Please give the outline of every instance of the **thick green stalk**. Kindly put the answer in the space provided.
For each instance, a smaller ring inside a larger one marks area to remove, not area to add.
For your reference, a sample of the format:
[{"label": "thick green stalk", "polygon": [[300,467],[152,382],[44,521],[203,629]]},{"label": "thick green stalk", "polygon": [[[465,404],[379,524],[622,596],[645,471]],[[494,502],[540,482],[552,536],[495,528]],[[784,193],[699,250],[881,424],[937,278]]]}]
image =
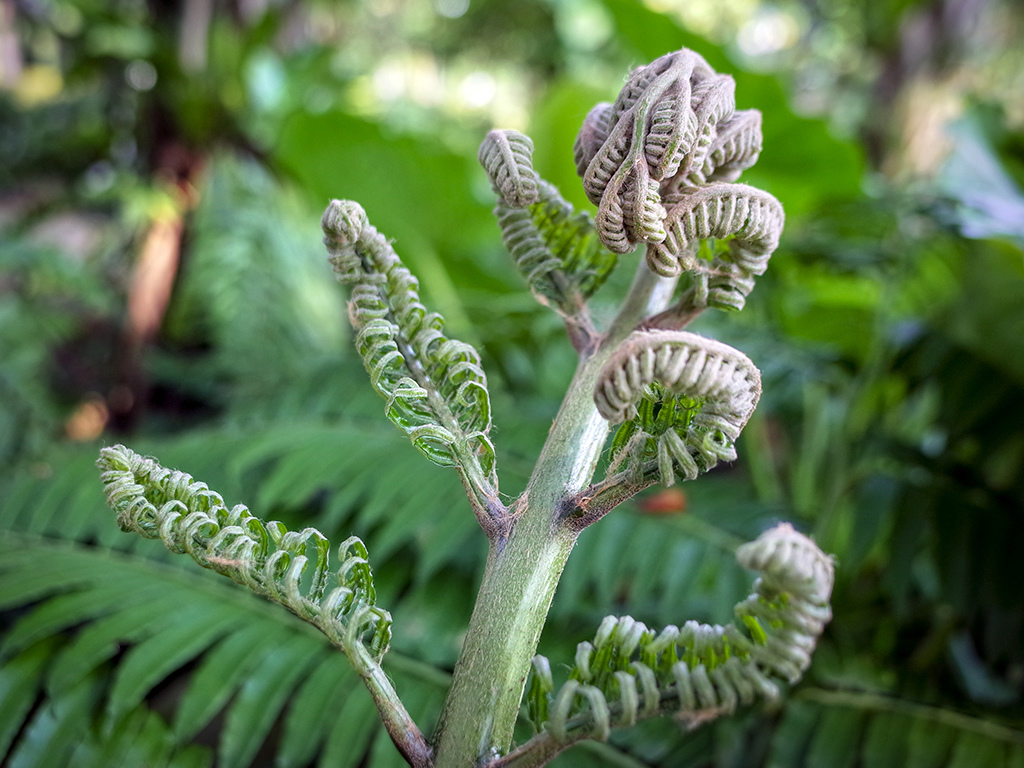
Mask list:
[{"label": "thick green stalk", "polygon": [[508,537],[491,540],[486,569],[443,714],[436,746],[436,768],[466,768],[509,749],[528,672],[556,587],[579,531],[560,524],[563,502],[589,485],[609,430],[608,422],[598,414],[592,394],[600,371],[620,341],[643,319],[666,306],[675,282],[652,275],[642,260],[633,287],[605,340],[591,356],[582,358],[525,492],[508,511],[515,517]]}]

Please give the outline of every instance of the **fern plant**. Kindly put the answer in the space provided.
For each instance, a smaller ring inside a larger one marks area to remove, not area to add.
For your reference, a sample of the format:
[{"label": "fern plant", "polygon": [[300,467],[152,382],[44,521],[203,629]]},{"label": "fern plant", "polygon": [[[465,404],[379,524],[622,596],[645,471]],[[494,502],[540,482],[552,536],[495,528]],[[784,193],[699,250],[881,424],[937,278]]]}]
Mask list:
[{"label": "fern plant", "polygon": [[[535,297],[562,317],[579,364],[524,493],[509,501],[499,490],[487,379],[476,349],[445,334],[443,317],[422,305],[416,279],[357,202],[334,200],[322,217],[326,248],[339,281],[349,288],[349,314],[358,351],[389,418],[428,460],[457,472],[489,546],[485,571],[437,732],[430,739],[420,731],[381,664],[391,639],[391,615],[377,604],[366,548],[354,537],[342,543],[334,566],[327,538],[312,528],[292,532],[279,522],[262,522],[241,505],[230,508],[206,485],[119,445],[104,449],[99,460],[108,500],[122,529],[154,539],[286,607],[322,632],[346,656],[369,691],[391,739],[407,763],[417,767],[539,766],[579,740],[608,738],[611,729],[658,715],[675,715],[693,726],[780,694],[782,684],[798,681],[828,619],[834,565],[810,539],[783,523],[736,550],[740,564],[760,574],[749,597],[736,606],[737,623],[725,627],[689,622],[654,630],[627,616],[605,618],[591,642],[580,643],[567,679],[557,686],[551,662],[535,653],[560,575],[580,533],[646,487],[691,480],[736,455],[735,444],[761,396],[759,369],[737,349],[683,329],[705,309],[740,310],[778,242],[783,223],[782,207],[771,195],[735,181],[756,160],[761,148],[760,114],[735,110],[733,78],[716,73],[700,56],[684,48],[633,71],[614,103],[597,105],[586,118],[575,143],[576,164],[597,216],[577,212],[532,167],[532,140],[517,131],[491,131],[480,148],[480,159],[499,199],[495,211],[505,244]],[[632,285],[611,322],[600,328],[587,304],[620,260],[643,244]],[[536,736],[516,747],[513,732],[524,693]],[[614,426],[607,461],[601,458]]]}]

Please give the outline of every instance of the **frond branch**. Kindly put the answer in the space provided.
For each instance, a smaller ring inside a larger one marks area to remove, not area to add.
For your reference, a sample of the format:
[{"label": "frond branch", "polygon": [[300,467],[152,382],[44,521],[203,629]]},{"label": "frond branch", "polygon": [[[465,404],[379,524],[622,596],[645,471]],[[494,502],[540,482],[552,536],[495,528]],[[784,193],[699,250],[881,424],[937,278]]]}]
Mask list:
[{"label": "frond branch", "polygon": [[171,552],[188,555],[201,566],[217,572],[284,606],[317,628],[345,654],[370,691],[391,738],[410,764],[418,767],[430,765],[431,750],[379,665],[391,640],[391,615],[375,604],[375,590],[365,547],[358,537],[351,537],[339,546],[340,565],[330,570],[330,544],[320,532],[310,527],[295,533],[276,520],[266,523],[253,516],[243,504],[228,509],[221,496],[187,474],[166,468],[119,445],[102,449],[98,463],[108,502],[122,530],[161,540]]},{"label": "frond branch", "polygon": [[539,177],[532,165],[533,144],[528,136],[513,130],[492,130],[481,144],[479,158],[499,199],[494,211],[507,249],[538,301],[551,307],[563,317],[570,337],[577,351],[590,350],[597,342],[597,333],[587,311],[586,301],[604,283],[617,261],[617,257],[602,245],[590,216],[574,209],[553,185]]},{"label": "frond branch", "polygon": [[735,607],[739,625],[718,626],[689,621],[682,628],[671,625],[658,632],[629,617],[605,617],[592,642],[580,643],[567,681],[555,693],[549,660],[536,656],[527,695],[527,708],[540,733],[507,756],[488,763],[489,768],[533,768],[568,746],[584,739],[607,740],[612,727],[633,725],[639,719],[672,713],[693,727],[760,700],[776,700],[780,695],[780,682],[796,683],[810,664],[810,656],[831,614],[829,603],[834,577],[834,563],[810,539],[783,523],[738,549],[737,558],[742,566],[761,572],[751,595]]},{"label": "frond branch", "polygon": [[605,478],[589,487],[567,502],[564,514],[568,522],[577,529],[587,527],[623,501],[657,482],[671,486],[678,477],[689,481],[723,461],[735,460],[735,443],[759,400],[761,389],[760,372],[744,354],[720,342],[683,331],[643,330],[632,333],[613,353],[598,378],[594,396],[599,413],[613,424],[621,424],[612,441],[612,464]]},{"label": "frond branch", "polygon": [[333,200],[323,215],[324,241],[338,280],[351,287],[349,318],[356,333],[356,345],[376,391],[387,401],[386,416],[408,435],[413,445],[435,464],[457,468],[479,522],[491,538],[503,535],[508,524],[507,511],[499,499],[494,448],[490,440],[491,415],[487,382],[477,351],[470,345],[443,335],[444,318],[438,313],[428,311],[420,301],[418,281],[402,263],[389,242],[368,221],[363,208],[354,202]]}]

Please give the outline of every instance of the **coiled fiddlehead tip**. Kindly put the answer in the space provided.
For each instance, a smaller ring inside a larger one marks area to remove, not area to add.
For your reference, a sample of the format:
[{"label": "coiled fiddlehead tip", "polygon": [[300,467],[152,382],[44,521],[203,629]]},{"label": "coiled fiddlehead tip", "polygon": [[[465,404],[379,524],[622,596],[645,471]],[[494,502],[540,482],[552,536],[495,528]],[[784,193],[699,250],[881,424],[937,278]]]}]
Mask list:
[{"label": "coiled fiddlehead tip", "polygon": [[532,166],[533,142],[529,137],[515,130],[502,130],[496,129],[489,132],[480,146],[478,157],[479,161],[486,171],[494,189],[506,205],[512,208],[525,208],[539,201],[538,177]]},{"label": "coiled fiddlehead tip", "polygon": [[357,242],[368,222],[367,216],[363,208],[357,203],[353,201],[335,199],[330,202],[322,217],[321,224],[327,244],[340,247],[351,246]]},{"label": "coiled fiddlehead tip", "polygon": [[691,333],[666,330],[645,330],[632,333],[609,358],[595,385],[594,400],[600,414],[614,424],[625,422],[613,439],[614,464],[625,464],[625,472],[636,481],[656,470],[659,481],[668,486],[679,476],[690,481],[722,461],[735,460],[735,443],[758,402],[761,391],[760,372],[745,355],[723,343]]},{"label": "coiled fiddlehead tip", "polygon": [[737,560],[746,568],[763,572],[765,577],[779,581],[781,588],[798,592],[805,596],[822,604],[828,602],[834,583],[834,561],[819,548],[811,539],[797,531],[789,523],[782,523],[764,532],[755,540],[739,547],[736,554]]},{"label": "coiled fiddlehead tip", "polygon": [[739,563],[761,572],[749,597],[736,606],[735,613],[742,624],[712,625],[691,621],[657,631],[629,617],[605,617],[592,642],[580,643],[567,681],[556,692],[548,659],[535,657],[527,702],[530,717],[545,738],[563,747],[586,738],[606,740],[610,727],[629,725],[642,718],[673,713],[693,727],[761,699],[773,701],[780,697],[779,681],[796,682],[810,663],[810,656],[831,614],[828,603],[833,581],[832,561],[809,539],[783,523],[738,550]]}]

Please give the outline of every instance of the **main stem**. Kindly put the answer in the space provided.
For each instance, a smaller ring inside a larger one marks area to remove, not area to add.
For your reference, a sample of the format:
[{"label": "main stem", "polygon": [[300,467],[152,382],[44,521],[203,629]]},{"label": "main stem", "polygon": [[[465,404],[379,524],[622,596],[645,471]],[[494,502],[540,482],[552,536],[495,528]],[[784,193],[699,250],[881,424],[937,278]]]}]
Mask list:
[{"label": "main stem", "polygon": [[610,426],[597,411],[592,395],[600,370],[623,338],[648,316],[666,307],[676,281],[653,276],[642,259],[634,283],[619,313],[598,349],[581,360],[525,492],[509,509],[516,518],[508,536],[491,540],[484,576],[443,713],[435,751],[437,768],[467,768],[506,751],[510,746],[527,676],[558,581],[579,532],[563,525],[560,516],[564,500],[585,488],[590,483]]}]

